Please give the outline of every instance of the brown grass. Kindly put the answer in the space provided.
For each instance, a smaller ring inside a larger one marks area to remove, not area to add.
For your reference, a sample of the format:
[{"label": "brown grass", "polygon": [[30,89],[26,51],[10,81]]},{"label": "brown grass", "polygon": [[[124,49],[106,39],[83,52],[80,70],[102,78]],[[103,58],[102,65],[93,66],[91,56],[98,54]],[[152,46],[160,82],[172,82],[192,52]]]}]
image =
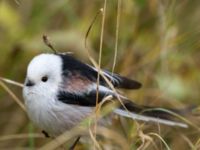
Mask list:
[{"label": "brown grass", "polygon": [[[113,0],[109,1],[91,1],[87,0],[81,1],[74,1],[60,0],[56,3],[51,1],[19,1],[5,0],[0,2],[0,58],[0,85],[2,90],[0,92],[0,123],[1,127],[0,136],[0,149],[21,149],[25,148],[32,149],[59,149],[62,144],[65,148],[71,145],[71,140],[81,133],[85,135],[77,147],[77,149],[137,149],[141,150],[148,149],[183,149],[200,149],[199,116],[188,114],[186,118],[178,116],[190,125],[190,129],[181,129],[146,123],[139,123],[129,119],[113,116],[111,125],[104,127],[93,126],[93,123],[103,116],[107,116],[111,110],[110,106],[106,108],[101,108],[102,103],[98,106],[95,114],[83,121],[80,126],[73,129],[54,139],[44,139],[40,133],[40,129],[34,128],[21,110],[25,110],[22,100],[21,91],[22,83],[25,77],[26,67],[31,58],[37,54],[44,52],[45,46],[42,42],[41,37],[45,33],[52,38],[52,42],[58,51],[73,51],[78,58],[90,60],[93,65],[99,70],[99,74],[105,78],[102,74],[101,68],[106,68],[110,70],[140,81],[143,83],[143,88],[138,91],[123,91],[124,94],[138,103],[146,105],[155,105],[165,107],[174,107],[179,108],[194,104],[198,106],[200,97],[199,88],[200,83],[199,70],[200,61],[199,60],[199,13],[200,1],[194,0],[193,2],[185,0],[180,2],[168,0],[164,1],[155,0],[149,1],[142,1],[138,0],[130,1]],[[91,29],[86,37],[87,43],[84,48],[84,35],[89,26],[91,20],[96,12],[103,7],[102,16],[97,18]],[[111,83],[107,80],[110,87],[115,91]],[[111,107],[117,107],[113,103]],[[199,109],[195,113],[199,114]],[[95,60],[99,60],[97,64]]]}]

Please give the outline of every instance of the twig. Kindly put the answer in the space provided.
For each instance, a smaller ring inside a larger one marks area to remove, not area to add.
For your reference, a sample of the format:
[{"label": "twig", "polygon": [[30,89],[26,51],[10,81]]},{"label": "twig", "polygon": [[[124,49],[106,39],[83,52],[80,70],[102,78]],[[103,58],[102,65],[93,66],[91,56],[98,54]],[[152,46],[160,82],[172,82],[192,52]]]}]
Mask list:
[{"label": "twig", "polygon": [[12,140],[17,139],[26,139],[30,137],[35,138],[43,138],[45,137],[41,134],[35,133],[30,133],[32,134],[26,133],[28,134],[18,134],[8,135],[2,136],[0,137],[0,141]]},{"label": "twig", "polygon": [[20,107],[25,111],[26,111],[24,104],[20,101],[20,100],[8,87],[1,81],[0,80],[0,85],[4,90],[8,92],[8,93]]},{"label": "twig", "polygon": [[72,146],[70,146],[69,150],[74,150],[74,149],[79,141],[81,137],[80,135],[75,141]]},{"label": "twig", "polygon": [[57,51],[50,42],[47,35],[43,35],[43,41],[47,47],[48,46],[54,53],[55,54],[59,53]]},{"label": "twig", "polygon": [[107,0],[104,0],[103,14],[102,18],[101,31],[100,41],[99,52],[98,66],[100,66],[96,69],[98,69],[97,77],[97,81],[95,82],[97,82],[96,93],[96,109],[95,107],[96,113],[96,119],[94,129],[94,134],[96,138],[96,132],[97,128],[96,130],[97,125],[98,111],[98,107],[99,91],[100,75],[101,66],[102,52],[103,42],[104,32],[105,20],[106,12],[106,8]]},{"label": "twig", "polygon": [[12,80],[6,78],[0,77],[0,81],[1,80],[9,84],[15,85],[20,87],[23,88],[25,86],[23,84]]}]

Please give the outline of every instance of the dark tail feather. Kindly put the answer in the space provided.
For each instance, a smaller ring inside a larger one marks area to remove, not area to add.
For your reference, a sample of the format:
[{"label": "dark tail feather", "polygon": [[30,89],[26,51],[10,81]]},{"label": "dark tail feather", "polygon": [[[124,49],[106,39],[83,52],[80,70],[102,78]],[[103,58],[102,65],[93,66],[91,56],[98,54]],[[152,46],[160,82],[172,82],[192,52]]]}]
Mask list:
[{"label": "dark tail feather", "polygon": [[[168,109],[160,108],[156,107],[140,106],[130,101],[126,100],[125,99],[124,105],[117,109],[116,110],[115,112],[118,114],[135,119],[144,121],[155,122],[172,126],[177,126],[186,128],[188,125],[184,123],[175,121],[175,119],[179,119],[178,118],[177,116],[181,116],[186,114],[191,111],[194,107],[187,108],[182,110]],[[125,105],[125,109],[124,107]]]}]

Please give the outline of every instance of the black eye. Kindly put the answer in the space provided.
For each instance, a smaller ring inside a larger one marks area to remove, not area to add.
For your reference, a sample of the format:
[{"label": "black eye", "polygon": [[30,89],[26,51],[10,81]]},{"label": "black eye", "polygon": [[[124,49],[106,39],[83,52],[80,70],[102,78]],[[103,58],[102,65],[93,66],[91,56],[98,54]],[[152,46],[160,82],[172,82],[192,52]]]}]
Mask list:
[{"label": "black eye", "polygon": [[45,76],[40,79],[44,82],[45,82],[49,79],[47,78],[49,77]]}]

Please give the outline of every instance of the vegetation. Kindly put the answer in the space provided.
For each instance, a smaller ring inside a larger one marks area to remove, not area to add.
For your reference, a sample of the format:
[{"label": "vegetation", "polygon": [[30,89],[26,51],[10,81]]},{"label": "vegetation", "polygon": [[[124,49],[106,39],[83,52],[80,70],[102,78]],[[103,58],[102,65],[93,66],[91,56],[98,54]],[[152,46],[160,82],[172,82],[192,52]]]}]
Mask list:
[{"label": "vegetation", "polygon": [[[200,21],[200,1],[196,0],[191,1],[187,0],[178,1],[174,0],[111,0],[107,1],[99,0],[75,0],[71,1],[67,0],[58,0],[54,1],[46,0],[0,0],[0,76],[6,78],[23,83],[25,77],[27,64],[37,54],[51,52],[45,45],[42,40],[43,34],[48,35],[51,42],[58,51],[63,52],[73,52],[75,56],[84,61],[89,63],[92,56],[97,62],[102,50],[101,61],[101,67],[112,71],[114,62],[114,72],[142,82],[143,86],[140,90],[134,91],[123,91],[125,95],[139,104],[164,107],[181,108],[200,104],[200,94],[199,90],[200,86],[200,59],[199,43],[200,31],[199,27]],[[94,131],[88,129],[88,120],[82,124],[82,128],[67,132],[58,139],[48,139],[44,138],[39,129],[32,125],[23,109],[16,103],[17,97],[23,102],[21,87],[13,85],[0,81],[0,149],[33,149],[42,147],[46,149],[62,148],[60,143],[64,143],[67,147],[72,144],[75,136],[81,133],[86,134],[76,148],[79,149],[87,149],[91,148],[102,149],[146,149],[150,150],[157,149],[170,149],[177,150],[200,149],[200,135],[198,109],[194,112],[186,117],[190,124],[190,128],[183,129],[148,123],[140,122],[136,122],[130,119],[122,118],[115,116],[112,120],[112,125],[105,127],[97,127],[96,133],[101,136],[95,139]],[[102,13],[97,18],[91,29],[87,39],[87,47],[85,47],[85,36],[92,21],[101,8],[104,8]],[[104,25],[101,21],[105,16]]]}]

